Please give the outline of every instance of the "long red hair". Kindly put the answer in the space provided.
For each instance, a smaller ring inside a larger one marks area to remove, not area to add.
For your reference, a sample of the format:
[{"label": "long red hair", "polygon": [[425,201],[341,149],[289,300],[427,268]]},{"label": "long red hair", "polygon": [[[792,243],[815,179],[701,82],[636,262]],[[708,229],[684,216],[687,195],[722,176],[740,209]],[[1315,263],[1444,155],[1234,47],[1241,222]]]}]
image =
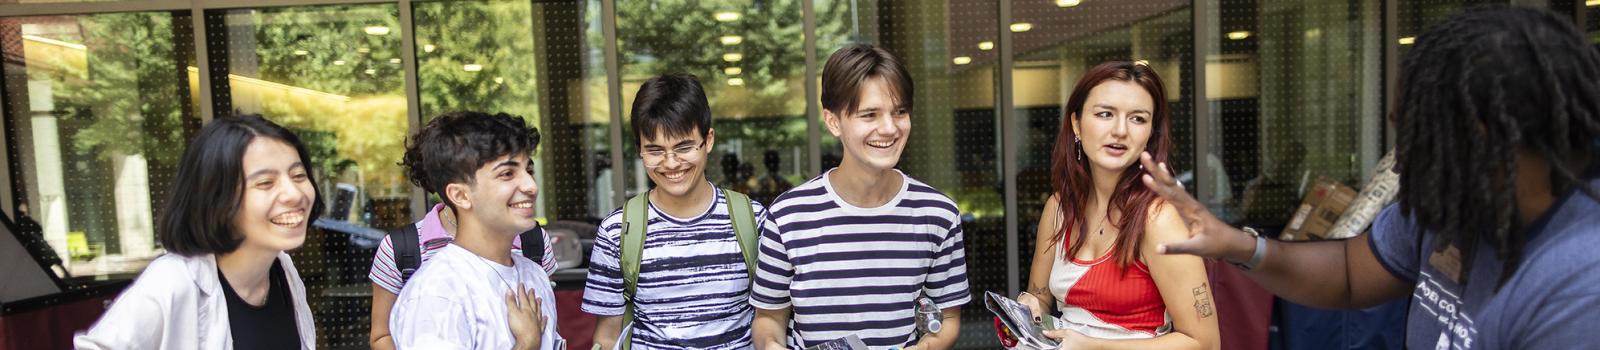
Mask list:
[{"label": "long red hair", "polygon": [[[1052,157],[1052,188],[1058,199],[1064,224],[1051,241],[1061,241],[1064,260],[1073,257],[1085,244],[1089,226],[1082,223],[1088,209],[1093,182],[1086,156],[1080,160],[1081,149],[1072,126],[1072,118],[1082,118],[1087,97],[1093,88],[1108,80],[1132,82],[1144,88],[1151,96],[1154,103],[1152,134],[1144,148],[1157,163],[1166,162],[1169,154],[1169,107],[1166,102],[1165,88],[1157,73],[1146,64],[1127,61],[1109,61],[1093,67],[1077,82],[1063,112],[1062,122]],[[1112,223],[1119,230],[1113,256],[1119,267],[1124,268],[1138,258],[1150,206],[1160,198],[1139,181],[1144,172],[1136,163],[1122,171],[1107,206],[1108,219],[1113,208],[1123,215]],[[1069,242],[1067,231],[1075,227],[1078,233]]]}]

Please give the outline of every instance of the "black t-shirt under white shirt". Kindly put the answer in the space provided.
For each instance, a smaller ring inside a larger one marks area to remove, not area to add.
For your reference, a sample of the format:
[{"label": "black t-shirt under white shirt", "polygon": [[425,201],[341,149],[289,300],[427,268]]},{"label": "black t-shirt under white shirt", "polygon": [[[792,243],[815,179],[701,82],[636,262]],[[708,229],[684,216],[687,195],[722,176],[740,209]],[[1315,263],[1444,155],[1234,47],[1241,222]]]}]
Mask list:
[{"label": "black t-shirt under white shirt", "polygon": [[263,304],[258,306],[248,304],[238,295],[219,269],[218,276],[225,295],[234,349],[300,349],[300,338],[297,326],[292,293],[290,293],[286,275],[280,263],[274,258],[269,273],[269,286],[267,298]]}]

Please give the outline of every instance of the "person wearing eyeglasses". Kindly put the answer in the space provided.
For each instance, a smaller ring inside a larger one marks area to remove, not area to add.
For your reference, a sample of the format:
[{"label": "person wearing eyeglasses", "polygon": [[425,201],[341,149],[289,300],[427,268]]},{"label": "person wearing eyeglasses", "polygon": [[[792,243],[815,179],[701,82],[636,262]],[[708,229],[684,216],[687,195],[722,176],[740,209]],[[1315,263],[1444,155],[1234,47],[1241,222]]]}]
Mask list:
[{"label": "person wearing eyeglasses", "polygon": [[631,119],[643,166],[655,188],[628,201],[624,208],[614,211],[600,224],[594,246],[581,310],[600,317],[594,337],[596,349],[750,349],[754,310],[748,303],[758,219],[764,216],[764,207],[743,194],[719,188],[706,180],[705,167],[716,140],[708,100],[699,80],[689,75],[663,75],[644,81],[632,106]]}]

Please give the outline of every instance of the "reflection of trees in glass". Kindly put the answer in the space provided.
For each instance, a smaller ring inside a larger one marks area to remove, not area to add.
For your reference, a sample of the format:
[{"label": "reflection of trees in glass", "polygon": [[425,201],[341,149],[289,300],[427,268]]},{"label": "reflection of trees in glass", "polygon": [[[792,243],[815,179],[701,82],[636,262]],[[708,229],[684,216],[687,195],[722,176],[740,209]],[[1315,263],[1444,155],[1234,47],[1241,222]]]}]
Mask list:
[{"label": "reflection of trees in glass", "polygon": [[[119,13],[77,17],[72,34],[49,37],[59,43],[29,43],[41,50],[28,60],[39,64],[28,67],[28,81],[47,83],[57,122],[43,132],[61,134],[60,158],[47,157],[34,160],[61,164],[32,164],[37,167],[67,167],[62,182],[65,187],[48,191],[65,190],[69,228],[57,228],[85,233],[91,245],[102,244],[104,253],[144,256],[154,248],[152,208],[159,207],[185,143],[184,116],[189,98],[183,78],[186,74],[174,46],[173,16],[165,14]],[[44,207],[34,213],[49,214]],[[60,225],[46,220],[47,225]]]},{"label": "reflection of trees in glass", "polygon": [[94,121],[71,136],[74,149],[82,153],[94,153],[103,158],[142,154],[152,162],[174,163],[181,154],[184,141],[181,119],[184,109],[181,103],[189,97],[182,94],[176,78],[182,76],[173,51],[171,17],[132,13],[99,15],[79,21],[86,51],[91,51],[83,67],[60,66],[70,70],[29,78],[53,81],[58,111],[65,113],[65,118],[86,118]]},{"label": "reflection of trees in glass", "polygon": [[388,94],[399,94],[403,86],[400,55],[398,12],[395,6],[352,5],[261,9],[230,14],[228,20],[230,27],[246,22],[255,28],[255,50],[260,70],[254,73],[241,64],[244,60],[230,62],[234,74],[256,76],[265,80],[328,93],[353,96]]},{"label": "reflection of trees in glass", "polygon": [[232,35],[239,35],[241,29],[250,36],[230,38],[229,46],[245,46],[255,54],[229,57],[229,73],[247,78],[230,78],[236,107],[251,106],[247,112],[258,112],[278,123],[298,131],[314,154],[312,160],[328,187],[338,182],[354,183],[375,196],[401,195],[408,189],[397,164],[402,153],[407,126],[400,57],[398,11],[395,6],[354,5],[282,8],[229,12],[224,16]]},{"label": "reflection of trees in glass", "polygon": [[471,110],[508,113],[532,119],[539,114],[535,63],[541,58],[535,51],[533,39],[533,21],[531,4],[527,2],[471,1],[439,1],[414,4],[415,14],[419,88],[424,119],[450,110]]},{"label": "reflection of trees in glass", "polygon": [[[785,105],[794,103],[792,89],[803,89],[803,85],[790,81],[801,79],[805,68],[801,0],[746,1],[732,0],[710,1],[681,1],[619,1],[617,5],[617,30],[625,77],[635,77],[674,72],[693,74],[702,80],[709,96],[725,96],[730,89],[745,91],[742,100],[729,102],[747,105]],[[849,3],[836,1],[821,10],[817,18],[835,18]],[[720,12],[739,13],[738,20],[722,22],[714,15]],[[738,44],[723,44],[724,36],[739,36]],[[741,78],[744,86],[732,86],[725,82],[732,78]],[[842,22],[818,21],[820,33],[822,25],[841,25]],[[725,54],[739,54],[739,60],[730,63]],[[730,67],[740,68],[739,74],[727,74]]]}]

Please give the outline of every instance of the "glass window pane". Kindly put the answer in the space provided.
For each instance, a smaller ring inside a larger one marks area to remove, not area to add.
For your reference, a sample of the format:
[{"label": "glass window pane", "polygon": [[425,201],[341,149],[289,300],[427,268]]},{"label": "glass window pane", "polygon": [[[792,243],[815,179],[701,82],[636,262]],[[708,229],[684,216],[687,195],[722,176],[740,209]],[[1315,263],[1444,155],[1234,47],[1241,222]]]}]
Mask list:
[{"label": "glass window pane", "polygon": [[1207,200],[1224,219],[1273,232],[1281,230],[1298,207],[1309,184],[1322,176],[1350,186],[1360,185],[1383,153],[1384,73],[1381,2],[1369,0],[1326,0],[1291,4],[1237,0],[1223,0],[1218,35],[1201,41],[1219,49],[1215,55],[1207,58],[1207,71],[1224,73],[1208,76],[1209,97],[1217,125],[1213,126],[1219,148],[1206,156],[1221,159],[1221,169],[1209,168],[1207,173],[1219,187]]},{"label": "glass window pane", "polygon": [[0,19],[0,42],[6,42],[4,72],[8,147],[11,154],[12,203],[5,203],[18,224],[33,223],[46,246],[37,247],[60,260],[70,274],[85,279],[130,278],[162,251],[155,237],[153,218],[164,201],[188,134],[198,129],[190,82],[194,75],[191,27],[187,12],[167,13],[159,12],[13,18]]},{"label": "glass window pane", "polygon": [[602,61],[599,21],[594,20],[599,1],[563,2],[469,1],[416,2],[414,6],[420,96],[424,121],[446,111],[465,110],[507,113],[523,117],[541,130],[541,146],[535,161],[542,202],[537,208],[539,216],[551,220],[597,221],[617,207],[611,203],[609,139],[609,114],[605,113],[608,98]]},{"label": "glass window pane", "polygon": [[[707,179],[721,187],[746,193],[766,204],[788,188],[809,179],[805,106],[805,58],[803,48],[801,0],[758,2],[618,1],[617,20],[622,68],[624,120],[629,120],[633,100],[644,80],[661,74],[684,73],[696,76],[705,88],[712,111],[716,142],[705,166]],[[629,196],[649,188],[631,126],[625,125],[623,145],[628,174]]]},{"label": "glass window pane", "polygon": [[1584,6],[1582,10],[1584,13],[1584,25],[1581,29],[1587,36],[1591,43],[1600,44],[1600,1],[1588,0],[1584,0]]},{"label": "glass window pane", "polygon": [[[208,11],[209,39],[213,54],[226,47],[226,54],[210,58],[226,76],[225,86],[213,71],[213,85],[227,87],[218,92],[216,114],[260,114],[296,132],[308,146],[329,209],[322,219],[362,223],[380,227],[391,227],[409,218],[410,185],[397,165],[402,155],[408,126],[401,70],[398,13],[394,5],[362,5]],[[333,201],[340,191],[352,191],[357,200],[344,199]]]},{"label": "glass window pane", "polygon": [[[996,88],[999,51],[982,43],[997,41],[998,1],[876,1],[820,0],[816,1],[818,71],[833,52],[850,42],[866,42],[881,46],[899,57],[911,72],[915,90],[910,139],[897,166],[911,176],[934,187],[954,199],[961,213],[969,282],[974,293],[1007,289],[1007,275],[1001,146],[999,118],[994,99]],[[962,335],[958,348],[992,348],[994,344],[992,318],[982,305],[981,294],[974,294],[974,301],[963,307]],[[843,150],[838,140],[824,131],[822,153],[824,171],[839,164]]]}]

